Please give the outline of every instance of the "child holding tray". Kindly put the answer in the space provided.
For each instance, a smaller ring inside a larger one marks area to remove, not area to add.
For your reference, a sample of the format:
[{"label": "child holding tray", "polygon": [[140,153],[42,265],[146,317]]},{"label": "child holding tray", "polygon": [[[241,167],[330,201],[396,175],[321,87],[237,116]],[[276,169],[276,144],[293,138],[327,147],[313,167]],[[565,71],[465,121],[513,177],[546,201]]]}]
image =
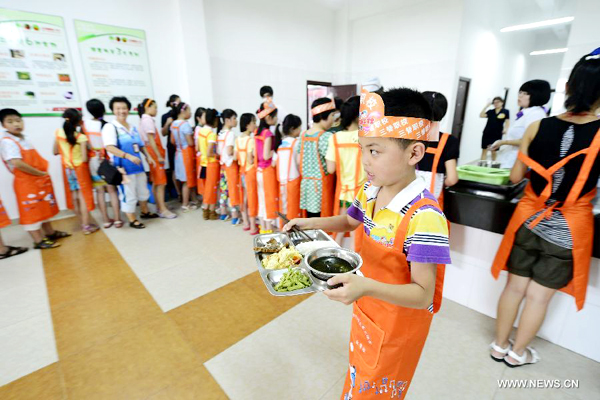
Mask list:
[{"label": "child holding tray", "polygon": [[415,167],[425,154],[426,141],[438,140],[429,135],[432,111],[429,104],[419,92],[402,88],[386,91],[380,95],[363,90],[360,97],[359,140],[362,151],[362,161],[368,181],[358,193],[346,214],[327,218],[294,219],[284,227],[284,232],[296,226],[302,229],[321,229],[325,231],[352,231],[364,222],[365,235],[362,241],[363,275],[345,274],[330,278],[327,285],[341,287],[323,292],[331,299],[353,305],[353,313],[350,342],[350,364],[344,388],[343,398],[375,399],[382,390],[395,398],[405,398],[427,337],[433,316],[440,308],[445,264],[450,263],[447,222],[434,197],[427,189],[424,180],[416,176]]}]

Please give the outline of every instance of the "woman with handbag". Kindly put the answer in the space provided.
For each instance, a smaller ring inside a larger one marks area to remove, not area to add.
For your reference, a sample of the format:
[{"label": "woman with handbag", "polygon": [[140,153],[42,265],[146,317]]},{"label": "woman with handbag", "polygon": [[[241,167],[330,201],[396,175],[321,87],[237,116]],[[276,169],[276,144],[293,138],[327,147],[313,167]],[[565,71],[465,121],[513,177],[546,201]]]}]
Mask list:
[{"label": "woman with handbag", "polygon": [[[107,152],[112,155],[114,166],[118,168],[122,175],[122,181],[119,187],[119,194],[122,209],[125,213],[129,221],[129,226],[136,229],[142,229],[146,226],[138,221],[135,213],[138,201],[141,208],[141,218],[158,218],[158,215],[149,211],[148,202],[150,195],[147,184],[147,179],[141,159],[141,153],[144,153],[149,164],[153,167],[154,161],[148,154],[136,126],[131,125],[126,121],[132,105],[126,97],[113,97],[110,102],[110,107],[117,119],[105,125],[102,131],[102,136]],[[105,174],[105,178],[111,180]]]},{"label": "woman with handbag", "polygon": [[[117,228],[124,226],[120,216],[120,206],[116,187],[106,182],[100,175],[98,171],[101,164],[108,157],[104,148],[104,144],[102,140],[102,129],[106,123],[104,120],[105,108],[104,104],[98,99],[90,99],[86,104],[86,108],[93,118],[89,120],[84,120],[83,130],[88,139],[88,142],[91,148],[89,160],[89,166],[92,179],[92,185],[96,192],[96,200],[104,222],[103,228],[107,229],[114,225]],[[109,218],[105,197],[105,193],[109,194],[110,201],[114,214],[114,219]]]}]

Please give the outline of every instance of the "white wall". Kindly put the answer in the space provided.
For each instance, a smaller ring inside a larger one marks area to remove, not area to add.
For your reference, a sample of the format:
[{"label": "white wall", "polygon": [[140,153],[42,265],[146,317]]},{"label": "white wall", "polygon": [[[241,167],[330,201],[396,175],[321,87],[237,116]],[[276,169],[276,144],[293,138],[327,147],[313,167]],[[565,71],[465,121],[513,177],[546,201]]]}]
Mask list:
[{"label": "white wall", "polygon": [[[71,55],[74,60],[75,76],[83,106],[88,97],[74,29],[73,20],[78,19],[146,30],[149,58],[155,96],[162,111],[167,98],[171,93],[179,93],[184,99],[191,98],[199,102],[209,101],[211,94],[210,75],[207,62],[202,63],[202,55],[206,45],[202,43],[203,31],[202,1],[180,0],[182,15],[177,1],[143,0],[133,0],[123,1],[113,0],[77,2],[65,0],[31,0],[19,3],[9,0],[0,0],[0,7],[13,8],[25,11],[36,12],[63,16]],[[53,131],[62,124],[62,119],[57,117],[25,117],[25,134],[44,158],[50,161],[50,172],[60,207],[65,209],[64,191],[59,157],[52,155]],[[18,214],[12,186],[12,176],[4,167],[0,167],[0,195],[10,217],[17,218]],[[131,121],[137,123],[137,117],[131,117]],[[183,41],[183,35],[192,41]]]},{"label": "white wall", "polygon": [[457,68],[458,76],[472,79],[471,80],[461,140],[461,155],[458,163],[465,163],[479,158],[481,153],[481,137],[486,121],[478,116],[488,100],[496,96],[504,97],[504,87],[510,88],[506,106],[510,111],[512,120],[518,110],[516,101],[519,87],[525,81],[529,53],[533,38],[520,33],[500,33],[501,25],[514,11],[501,2],[486,0],[465,0],[464,11]]},{"label": "white wall", "polygon": [[273,87],[275,104],[281,106],[284,112],[296,114],[306,123],[306,80],[332,81],[334,59],[332,47],[334,39],[335,12],[330,7],[307,1],[286,1],[258,0],[250,2],[241,0],[205,0],[206,25],[214,94],[214,105],[217,109],[232,108],[240,115],[244,112],[255,112],[260,104],[259,88],[265,84]]},{"label": "white wall", "polygon": [[[349,10],[350,24],[350,46],[351,82],[338,83],[360,83],[372,77],[379,77],[384,87],[406,86],[420,90],[432,90],[441,92],[449,99],[450,107],[447,115],[452,115],[454,107],[456,66],[463,6],[463,0],[428,0],[430,1],[375,2],[375,6],[364,14],[359,12],[359,4]],[[442,129],[448,129],[450,122],[447,117],[442,124]]]}]

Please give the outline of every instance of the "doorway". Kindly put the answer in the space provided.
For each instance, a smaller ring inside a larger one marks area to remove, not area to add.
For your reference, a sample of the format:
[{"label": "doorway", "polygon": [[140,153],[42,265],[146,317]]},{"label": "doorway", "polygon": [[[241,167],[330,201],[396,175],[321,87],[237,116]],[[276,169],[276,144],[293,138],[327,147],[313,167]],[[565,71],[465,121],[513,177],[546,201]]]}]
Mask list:
[{"label": "doorway", "polygon": [[459,139],[459,144],[460,141],[464,124],[466,108],[469,90],[470,82],[471,81],[469,78],[459,77],[459,81],[457,93],[451,134]]},{"label": "doorway", "polygon": [[306,125],[308,130],[312,124],[312,117],[310,114],[311,105],[314,100],[323,97],[339,97],[344,101],[353,96],[357,95],[357,84],[339,85],[332,85],[331,82],[312,81],[308,80],[307,83],[307,102]]}]

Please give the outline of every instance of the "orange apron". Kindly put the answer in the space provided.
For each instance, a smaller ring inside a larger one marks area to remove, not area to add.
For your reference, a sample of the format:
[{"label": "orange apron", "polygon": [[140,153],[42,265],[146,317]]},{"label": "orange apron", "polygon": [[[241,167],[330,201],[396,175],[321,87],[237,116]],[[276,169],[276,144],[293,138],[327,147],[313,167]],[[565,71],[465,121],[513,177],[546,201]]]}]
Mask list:
[{"label": "orange apron", "polygon": [[[239,206],[241,203],[240,193],[240,189],[239,168],[234,159],[229,167],[223,164],[223,168],[225,173],[229,194],[229,198],[230,204],[233,207]],[[227,140],[227,136],[233,132],[228,131],[225,137],[222,141],[223,143],[222,152],[227,151],[225,144]]]},{"label": "orange apron", "polygon": [[[433,313],[426,309],[416,309],[401,307],[370,297],[363,297],[354,302],[350,338],[350,363],[341,399],[357,399],[404,398],[412,379],[428,334],[433,315],[439,310],[441,304],[445,265],[438,265],[433,303]],[[363,240],[362,249],[363,266],[361,270],[366,277],[385,283],[398,285],[411,283],[411,272],[403,248],[410,220],[413,214],[424,205],[438,206],[435,201],[428,199],[421,199],[410,208],[402,219],[396,233],[393,247],[389,248],[375,241],[365,234]]]},{"label": "orange apron", "polygon": [[196,168],[197,190],[198,194],[203,195],[205,190],[205,178],[201,178],[202,164],[202,156],[200,150],[199,143],[199,139],[200,135],[199,133],[201,128],[198,126],[196,126],[194,134],[194,141],[196,149],[195,157],[196,163]]},{"label": "orange apron", "polygon": [[[256,141],[259,140],[264,142],[264,136],[257,134],[254,138],[255,142],[254,149],[254,163],[257,175],[261,172],[263,179],[263,187],[265,200],[266,214],[266,219],[271,220],[277,219],[277,215],[279,199],[279,186],[276,171],[272,164],[265,168],[258,168],[258,158],[257,151],[258,147]],[[261,195],[258,192],[257,195]]]},{"label": "orange apron", "polygon": [[[426,152],[434,155],[431,173],[432,174],[431,178],[430,191],[433,195],[435,186],[437,169],[440,159],[448,139],[449,134],[445,133],[442,133],[437,148],[428,147]],[[443,189],[440,195],[437,200],[443,211],[444,191]]]},{"label": "orange apron", "polygon": [[[220,178],[220,165],[219,161],[208,161],[209,157],[207,153],[206,158],[207,158],[206,173],[206,177],[204,181],[204,187],[203,204],[212,205],[217,205],[218,189]],[[199,130],[198,135],[198,141],[202,140],[205,141],[205,147],[208,151],[210,145],[208,142],[208,135],[202,135]]]},{"label": "orange apron", "polygon": [[[73,210],[74,206],[72,193],[70,189],[66,172],[66,168],[71,168],[67,165],[66,160],[72,166],[77,176],[77,179],[88,211],[93,211],[95,207],[93,192],[93,187],[88,162],[83,162],[76,167],[73,162],[73,156],[74,146],[70,146],[69,154],[63,154],[61,146],[58,146],[61,155],[63,179],[67,208]],[[66,138],[59,137],[58,135],[59,129],[55,133],[55,137],[57,141],[67,142]],[[77,139],[82,133],[77,133]],[[81,150],[86,150],[86,147]]]},{"label": "orange apron", "polygon": [[280,184],[280,200],[279,205],[280,211],[284,212],[283,201],[283,196],[282,194],[285,190],[287,203],[286,216],[288,220],[295,218],[301,217],[300,202],[300,186],[301,178],[299,175],[295,180],[290,180],[291,167],[294,155],[294,150],[297,139],[292,140],[291,147],[279,147],[278,151],[277,170],[277,175],[279,178],[281,155],[286,152],[289,152],[289,157],[288,159],[286,184]]},{"label": "orange apron", "polygon": [[[365,182],[360,182],[359,180],[361,175],[362,163],[362,153],[358,143],[348,143],[338,144],[336,136],[334,133],[333,140],[336,157],[336,164],[337,180],[335,194],[335,198],[333,214],[338,216],[340,212],[340,199],[342,195],[351,192],[356,198],[356,195]],[[342,171],[340,148],[348,148],[357,150],[357,155],[355,167],[354,186],[342,185],[341,179],[342,177],[341,171]],[[360,252],[362,242],[362,238],[364,234],[364,228],[362,224],[354,231],[354,248],[356,252]],[[335,240],[337,236],[337,232],[332,232],[332,236]],[[345,237],[349,237],[350,233],[346,233]]]},{"label": "orange apron", "polygon": [[322,184],[322,199],[320,217],[328,217],[333,215],[334,205],[334,200],[336,180],[335,174],[327,174],[320,160],[319,149],[318,143],[320,138],[325,131],[321,131],[316,137],[306,137],[305,133],[303,134],[301,142],[300,159],[299,169],[301,176],[303,171],[304,145],[306,141],[316,142],[316,149],[318,162],[320,173],[320,177],[302,177],[302,179],[313,180],[316,193],[318,190],[318,185]]},{"label": "orange apron", "polygon": [[[525,190],[525,195],[519,202],[506,230],[492,266],[492,275],[497,279],[502,269],[506,269],[506,265],[509,258],[517,231],[530,217],[540,211],[545,210],[529,226],[534,227],[544,218],[550,216],[553,210],[560,210],[568,224],[573,242],[573,278],[568,285],[559,290],[575,297],[577,309],[581,310],[584,306],[589,274],[589,266],[593,249],[593,229],[594,221],[592,201],[596,193],[596,188],[579,197],[600,150],[600,129],[588,148],[581,150],[566,157],[547,169],[523,153],[518,152],[518,159],[547,180],[547,185],[539,196],[534,191],[529,183]],[[547,208],[546,203],[552,192],[553,174],[575,157],[586,153],[584,161],[575,182],[564,203],[555,203]]]},{"label": "orange apron", "polygon": [[175,142],[177,152],[181,152],[183,159],[183,164],[185,169],[186,177],[186,184],[191,188],[196,187],[197,183],[196,173],[195,168],[195,155],[194,148],[188,145],[186,148],[183,148],[184,143],[180,143],[179,139],[179,133],[180,125],[176,126],[172,124],[170,129],[176,130],[171,134]]},{"label": "orange apron", "polygon": [[[14,175],[14,188],[19,210],[21,225],[28,225],[45,221],[56,215],[59,211],[53,191],[52,182],[50,176],[36,176],[26,173],[16,168],[12,171]],[[17,144],[20,149],[23,162],[39,170],[46,172],[48,171],[48,162],[40,156],[38,152],[34,149],[26,150],[15,140],[5,136],[2,140],[11,140]]]},{"label": "orange apron", "polygon": [[159,154],[156,154],[153,149],[149,144],[146,147],[147,151],[152,158],[156,160],[157,164],[153,166],[149,164],[150,171],[150,175],[154,186],[166,185],[167,183],[166,172],[165,174],[164,164],[158,163],[159,155],[165,160],[165,151],[161,143],[160,135],[157,129],[154,135],[154,140],[156,144]]},{"label": "orange apron", "polygon": [[3,205],[1,199],[0,201],[0,228],[2,228],[11,225],[12,222],[11,221],[7,214],[7,213]]},{"label": "orange apron", "polygon": [[[244,163],[239,164],[240,168],[240,174],[245,177],[246,188],[246,192],[248,213],[249,217],[256,217],[258,214],[258,198],[257,194],[256,171],[256,167],[251,168],[250,170],[246,171],[248,159],[248,145],[252,139],[252,138],[246,141],[246,146],[243,148],[238,148],[238,153],[243,154]],[[244,199],[243,198],[243,192],[240,198]],[[240,160],[242,157],[239,157]]]}]

